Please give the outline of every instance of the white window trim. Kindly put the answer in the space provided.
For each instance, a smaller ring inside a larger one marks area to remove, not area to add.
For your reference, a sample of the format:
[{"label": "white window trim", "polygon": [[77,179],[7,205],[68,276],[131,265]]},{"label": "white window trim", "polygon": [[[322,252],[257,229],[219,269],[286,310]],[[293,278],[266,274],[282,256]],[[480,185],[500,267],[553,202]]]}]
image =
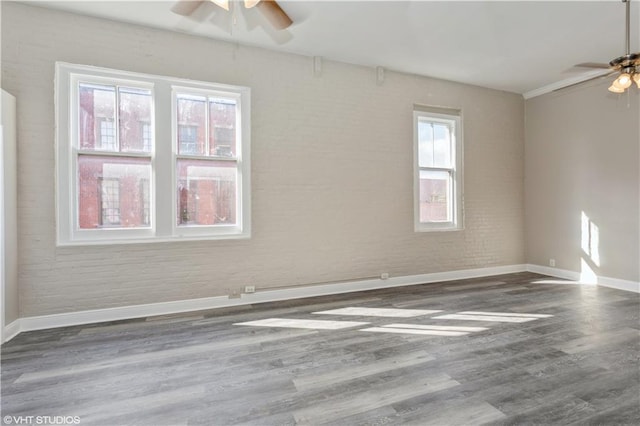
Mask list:
[{"label": "white window trim", "polygon": [[[463,200],[463,132],[461,112],[456,110],[447,110],[435,107],[433,108],[420,106],[414,109],[413,115],[414,163],[414,232],[446,231],[456,231],[464,229]],[[453,138],[454,138],[453,169],[452,199],[453,203],[452,220],[445,222],[420,222],[420,186],[419,179],[420,175],[419,154],[418,121],[421,117],[437,122],[452,123],[454,127]]]},{"label": "white window trim", "polygon": [[[122,71],[89,66],[56,62],[55,92],[56,138],[56,224],[57,246],[118,244],[221,239],[246,239],[251,237],[250,158],[250,88],[233,86]],[[151,116],[152,134],[156,140],[151,156],[132,153],[126,156],[151,158],[150,201],[150,226],[145,228],[119,229],[78,229],[77,164],[75,158],[77,154],[77,118],[77,84],[79,77],[83,81],[112,84],[116,83],[151,89],[153,100]],[[175,218],[177,198],[175,169],[176,159],[175,123],[172,92],[175,87],[197,93],[214,93],[238,99],[240,112],[236,118],[241,122],[237,129],[239,141],[237,148],[238,163],[237,198],[237,224],[201,226],[177,227]]]}]

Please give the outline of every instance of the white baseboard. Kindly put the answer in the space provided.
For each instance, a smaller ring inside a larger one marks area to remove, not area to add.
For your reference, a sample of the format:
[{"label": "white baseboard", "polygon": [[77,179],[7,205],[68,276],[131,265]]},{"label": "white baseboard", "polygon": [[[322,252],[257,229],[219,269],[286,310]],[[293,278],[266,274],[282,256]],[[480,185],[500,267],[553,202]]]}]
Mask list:
[{"label": "white baseboard", "polygon": [[527,271],[549,276],[559,278],[566,280],[577,282],[580,280],[580,273],[572,271],[544,266],[531,264],[527,264],[526,267]]},{"label": "white baseboard", "polygon": [[272,290],[265,290],[250,294],[242,294],[240,298],[230,298],[226,296],[221,296],[157,303],[56,314],[20,318],[9,325],[18,331],[11,332],[4,335],[9,337],[6,341],[21,332],[136,318],[196,311],[258,303],[270,302],[302,298],[395,287],[491,276],[526,271],[526,264],[473,269],[397,277],[391,277],[387,279],[372,279]]},{"label": "white baseboard", "polygon": [[267,302],[345,293],[395,287],[424,284],[490,276],[527,271],[525,265],[511,265],[507,266],[462,270],[398,277],[391,277],[387,279],[371,279],[355,281],[291,288],[276,290],[267,290],[251,294],[243,294],[241,299],[246,300],[246,304]]},{"label": "white baseboard", "polygon": [[20,320],[21,319],[17,319],[4,327],[2,331],[2,343],[8,341],[17,335],[21,332],[20,325],[21,327]]},{"label": "white baseboard", "polygon": [[[640,293],[640,282],[600,276],[595,277],[588,282],[581,281],[581,275],[579,272],[531,264],[527,264],[526,269],[527,271],[569,280],[567,284],[597,285],[636,293]],[[560,284],[561,282],[553,282]]]},{"label": "white baseboard", "polygon": [[640,282],[637,282],[607,277],[598,277],[598,285],[611,288],[633,292],[640,293]]},{"label": "white baseboard", "polygon": [[[527,271],[564,279],[569,284],[580,284],[580,274],[577,272],[530,264],[519,264],[504,266],[462,270],[398,277],[391,277],[387,279],[370,279],[318,285],[259,291],[251,294],[242,294],[240,298],[232,298],[221,296],[166,302],[111,308],[21,318],[4,327],[3,344],[21,332],[95,323],[206,310],[218,308],[320,296],[413,285],[425,284],[522,272]],[[598,277],[598,285],[640,293],[640,283],[612,278]]]}]

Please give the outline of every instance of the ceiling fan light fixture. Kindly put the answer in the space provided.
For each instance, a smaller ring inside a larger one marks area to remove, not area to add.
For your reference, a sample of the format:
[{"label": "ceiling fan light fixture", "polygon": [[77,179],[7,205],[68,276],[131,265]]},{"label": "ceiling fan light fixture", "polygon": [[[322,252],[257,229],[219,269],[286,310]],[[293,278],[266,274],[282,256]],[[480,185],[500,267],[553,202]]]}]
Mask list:
[{"label": "ceiling fan light fixture", "polygon": [[613,85],[617,87],[622,89],[626,89],[630,87],[632,83],[631,75],[627,73],[623,73],[618,76],[618,77],[613,83]]},{"label": "ceiling fan light fixture", "polygon": [[620,94],[625,92],[635,82],[640,90],[640,52],[635,53],[631,53],[630,21],[630,4],[631,0],[622,0],[625,5],[625,34],[626,54],[616,58],[609,62],[609,65],[600,68],[609,68],[611,73],[619,73],[608,89],[611,92]]},{"label": "ceiling fan light fixture", "polygon": [[256,6],[261,0],[244,0],[245,9],[246,8],[252,8]]},{"label": "ceiling fan light fixture", "polygon": [[626,90],[615,86],[615,82],[607,89],[611,92],[616,93],[622,93]]},{"label": "ceiling fan light fixture", "polygon": [[227,11],[229,11],[229,0],[209,0],[218,6],[226,10]]}]

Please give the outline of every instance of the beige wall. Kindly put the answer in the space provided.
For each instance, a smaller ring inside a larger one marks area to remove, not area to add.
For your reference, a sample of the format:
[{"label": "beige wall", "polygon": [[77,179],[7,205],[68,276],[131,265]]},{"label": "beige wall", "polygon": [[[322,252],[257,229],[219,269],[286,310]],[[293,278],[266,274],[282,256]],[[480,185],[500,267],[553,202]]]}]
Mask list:
[{"label": "beige wall", "polygon": [[[582,273],[633,281],[640,282],[640,96],[634,85],[629,94],[613,95],[606,90],[610,80],[606,79],[528,100],[525,105],[526,115],[526,177],[525,181],[526,207],[526,250],[528,263],[547,266],[550,258],[555,258],[557,268]],[[583,216],[588,224],[583,233]]]},{"label": "beige wall", "polygon": [[[19,166],[19,244],[21,317],[220,295],[248,284],[263,288],[372,277],[386,271],[395,276],[524,263],[524,159],[523,101],[519,95],[387,71],[383,86],[376,85],[374,69],[326,61],[319,79],[312,76],[312,58],[279,53],[10,3],[2,6],[2,77],[4,86],[18,98]],[[252,239],[244,241],[187,242],[59,248],[55,246],[54,187],[54,61],[61,61],[246,86],[252,88]],[[465,231],[420,234],[413,231],[412,110],[415,103],[463,109],[465,141]]]}]

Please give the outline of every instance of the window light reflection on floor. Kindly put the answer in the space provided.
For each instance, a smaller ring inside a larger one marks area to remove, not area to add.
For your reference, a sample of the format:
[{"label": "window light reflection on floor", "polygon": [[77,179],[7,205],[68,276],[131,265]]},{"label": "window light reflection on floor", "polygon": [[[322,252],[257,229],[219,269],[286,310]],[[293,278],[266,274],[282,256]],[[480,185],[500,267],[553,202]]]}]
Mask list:
[{"label": "window light reflection on floor", "polygon": [[385,325],[382,327],[397,328],[407,328],[429,330],[451,331],[462,332],[475,332],[488,330],[488,327],[455,326],[430,325],[420,324],[400,324],[397,323],[393,324]]},{"label": "window light reflection on floor", "polygon": [[404,318],[422,316],[442,312],[441,310],[428,310],[406,309],[384,308],[351,307],[350,307],[342,308],[324,311],[315,312],[312,314],[334,315],[357,316],[386,317],[393,317]]},{"label": "window light reflection on floor", "polygon": [[359,326],[368,325],[368,322],[342,321],[316,320],[295,319],[275,318],[266,319],[246,322],[236,323],[234,325],[248,326],[269,327],[297,328],[308,329],[334,330],[354,327]]},{"label": "window light reflection on floor", "polygon": [[429,325],[421,324],[407,324],[395,323],[378,327],[372,327],[363,329],[360,331],[405,334],[443,336],[448,336],[453,337],[466,335],[472,332],[477,332],[487,330],[489,329],[485,327],[455,326]]},{"label": "window light reflection on floor", "polygon": [[372,327],[363,329],[360,331],[373,332],[393,333],[400,334],[430,335],[439,336],[451,336],[449,337],[461,336],[469,334],[468,332],[454,331],[432,330],[419,329],[409,328],[402,328],[380,327]]},{"label": "window light reflection on floor", "polygon": [[466,312],[462,312],[455,314],[449,314],[433,317],[433,319],[463,320],[470,321],[500,322],[513,323],[520,323],[532,321],[542,318],[546,318],[553,315],[528,314],[512,313],[504,313],[480,312],[468,311]]},{"label": "window light reflection on floor", "polygon": [[[462,336],[472,333],[488,330],[487,327],[461,325],[424,324],[395,323],[359,329],[360,331],[405,334],[441,336]],[[260,320],[237,323],[233,325],[248,326],[294,328],[322,330],[337,330],[358,327],[371,324],[369,322],[302,319],[269,318]],[[553,315],[543,314],[504,312],[463,311],[458,313],[433,316],[428,320],[484,321],[485,322],[522,323],[552,317]],[[443,312],[439,310],[421,310],[382,308],[351,307],[317,312],[313,314],[347,315],[381,317],[402,317],[407,318]]]},{"label": "window light reflection on floor", "polygon": [[514,317],[537,318],[546,318],[551,317],[554,315],[544,314],[540,314],[518,313],[508,313],[492,312],[470,311],[463,311],[458,314],[481,315],[495,316]]}]

